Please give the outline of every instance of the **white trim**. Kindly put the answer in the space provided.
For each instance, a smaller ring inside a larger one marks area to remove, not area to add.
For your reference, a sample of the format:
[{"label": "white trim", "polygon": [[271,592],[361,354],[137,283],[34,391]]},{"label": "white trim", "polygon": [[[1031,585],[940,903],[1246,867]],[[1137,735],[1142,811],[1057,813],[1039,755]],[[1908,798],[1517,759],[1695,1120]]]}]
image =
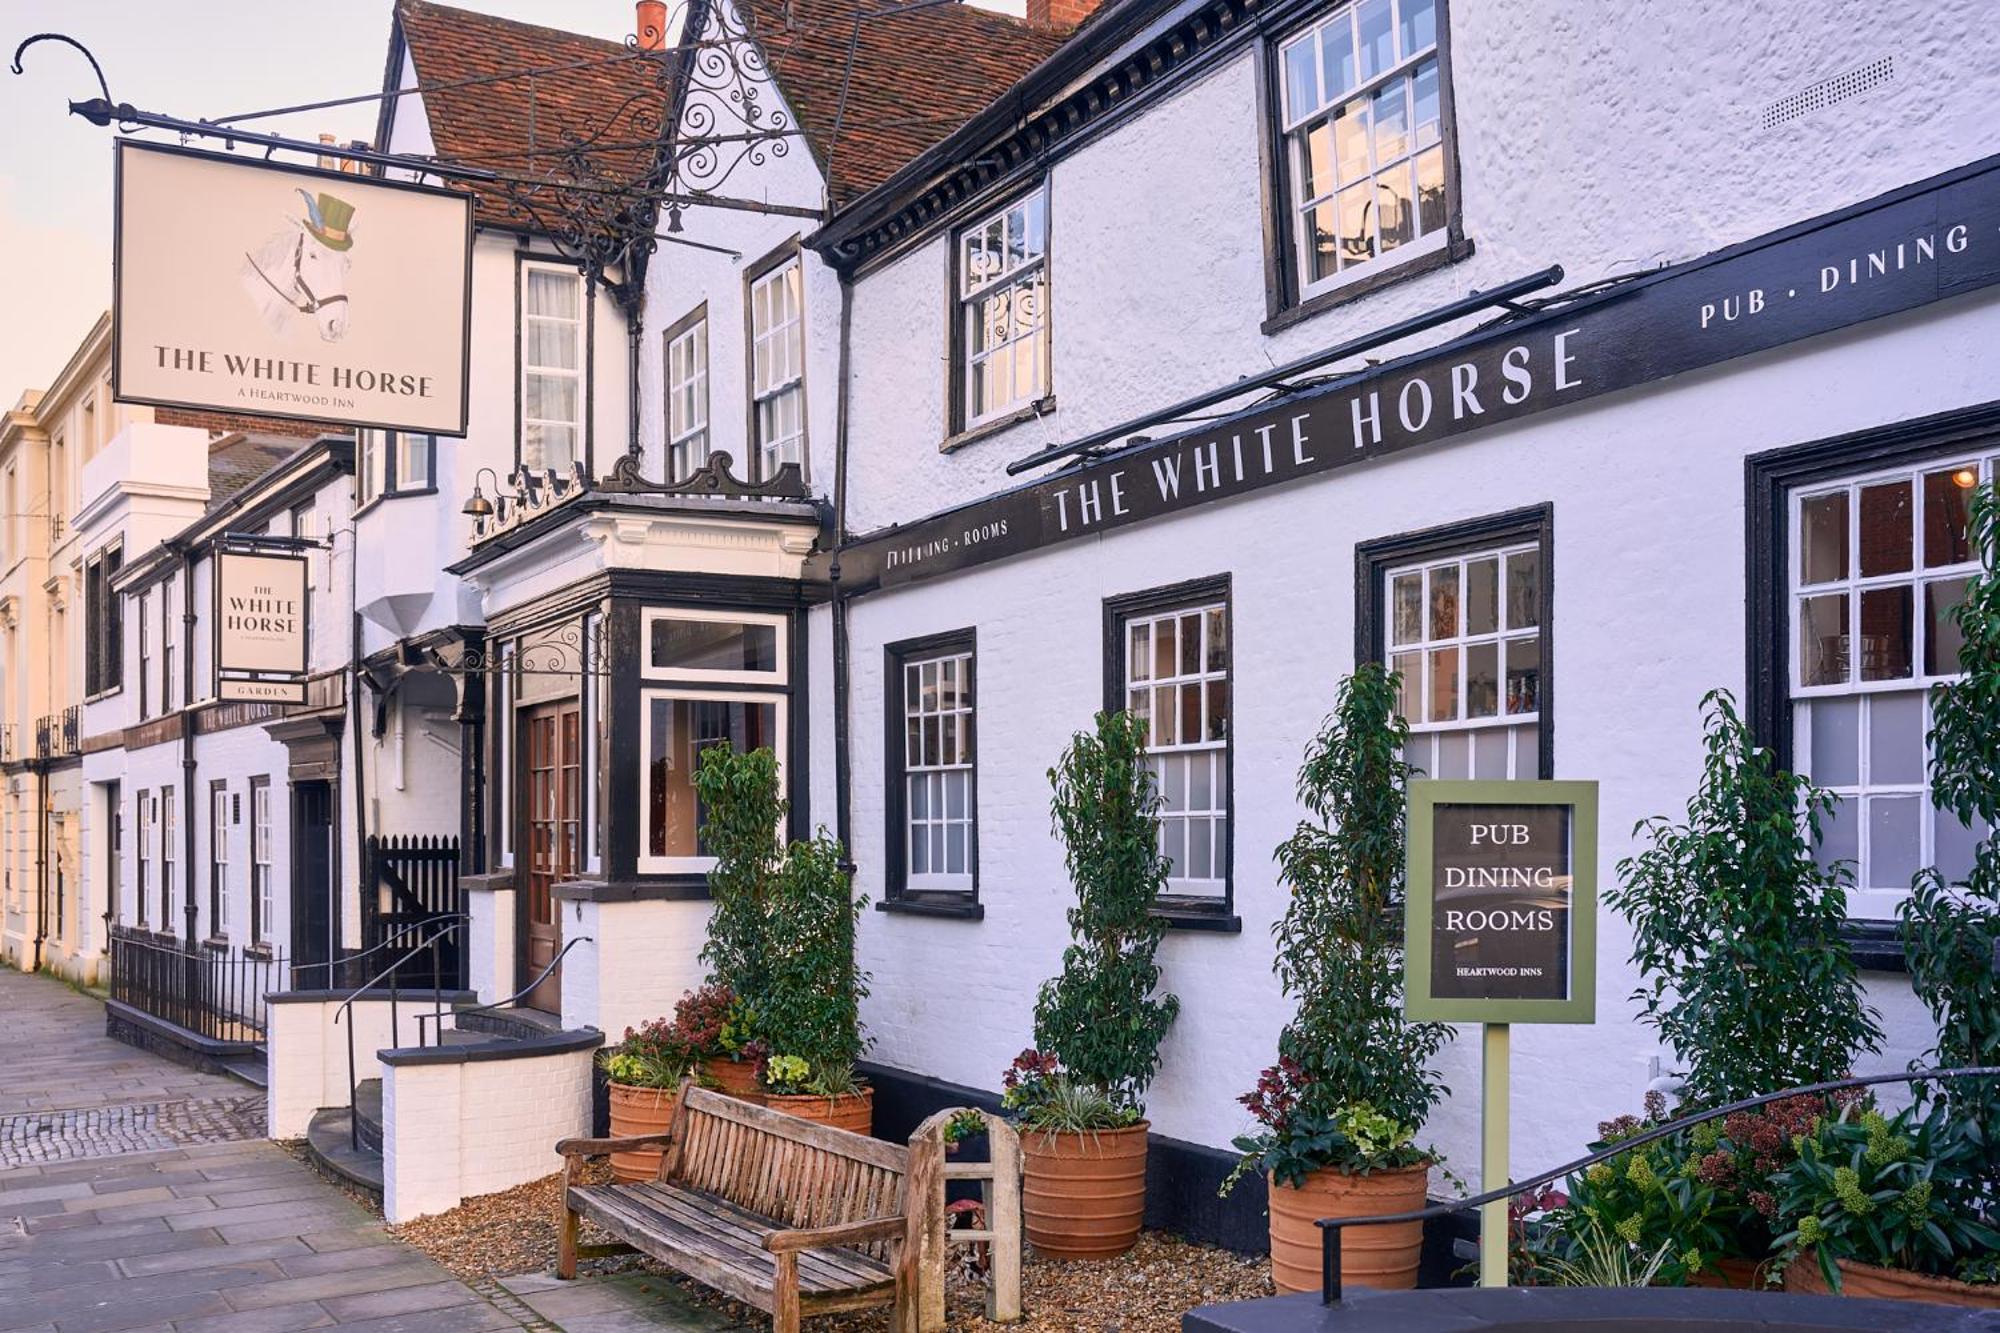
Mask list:
[{"label": "white trim", "polygon": [[[778,686],[788,683],[789,618],[779,614],[668,607],[647,607],[641,611],[640,657],[642,679],[681,682],[710,682]],[[671,620],[761,625],[776,628],[775,668],[771,671],[713,668],[709,669],[656,667],[651,660],[652,626],[660,620]]]},{"label": "white trim", "polygon": [[789,695],[776,691],[716,690],[650,687],[639,690],[640,722],[639,842],[635,865],[640,874],[706,873],[716,865],[716,858],[700,856],[656,856],[646,851],[652,833],[647,820],[652,805],[651,706],[656,700],[682,700],[758,704],[774,708],[772,735],[781,792],[786,781],[785,737],[787,733]]}]

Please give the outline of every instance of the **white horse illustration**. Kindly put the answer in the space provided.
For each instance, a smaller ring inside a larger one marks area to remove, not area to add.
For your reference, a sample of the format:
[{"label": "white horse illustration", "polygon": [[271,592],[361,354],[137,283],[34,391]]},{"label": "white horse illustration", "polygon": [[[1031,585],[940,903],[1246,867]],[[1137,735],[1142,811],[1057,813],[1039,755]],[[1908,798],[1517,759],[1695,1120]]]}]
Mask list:
[{"label": "white horse illustration", "polygon": [[317,198],[299,189],[306,201],[307,219],[292,218],[253,253],[246,253],[240,283],[274,334],[281,333],[294,315],[311,317],[323,341],[336,342],[344,338],[350,319],[346,287],[350,261],[345,226],[330,232],[322,209],[327,196]]}]

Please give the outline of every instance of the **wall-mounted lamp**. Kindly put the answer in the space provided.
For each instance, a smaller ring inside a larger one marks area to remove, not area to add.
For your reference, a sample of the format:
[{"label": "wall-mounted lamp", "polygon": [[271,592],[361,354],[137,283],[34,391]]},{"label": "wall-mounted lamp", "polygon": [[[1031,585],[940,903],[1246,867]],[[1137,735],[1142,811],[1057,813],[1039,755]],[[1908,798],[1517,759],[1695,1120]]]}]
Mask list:
[{"label": "wall-mounted lamp", "polygon": [[495,512],[495,505],[485,497],[479,483],[480,476],[493,476],[495,480],[496,495],[500,493],[497,474],[491,467],[482,467],[475,473],[475,487],[473,493],[465,502],[462,508],[464,514],[477,518],[491,517]]},{"label": "wall-mounted lamp", "polygon": [[1978,474],[1975,468],[1966,467],[1955,470],[1951,475],[1952,482],[1961,489],[1971,489],[1977,484]]}]

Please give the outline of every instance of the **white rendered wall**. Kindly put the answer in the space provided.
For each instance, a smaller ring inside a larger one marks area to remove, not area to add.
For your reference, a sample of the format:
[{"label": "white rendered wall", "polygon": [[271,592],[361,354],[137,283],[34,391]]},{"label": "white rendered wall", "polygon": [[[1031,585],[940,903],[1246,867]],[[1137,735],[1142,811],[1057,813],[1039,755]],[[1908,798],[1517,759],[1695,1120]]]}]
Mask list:
[{"label": "white rendered wall", "polygon": [[289,999],[270,1004],[267,1044],[267,1136],[279,1140],[303,1137],[316,1110],[349,1106],[348,1036],[351,1017],[357,1082],[383,1077],[378,1051],[394,1046],[397,1032],[405,1045],[416,1045],[418,1015],[433,1015],[436,1006],[429,1000],[403,1000],[393,1006],[383,998],[358,1001],[343,1016],[338,1013],[345,996]]},{"label": "white rendered wall", "polygon": [[[1242,934],[1171,933],[1161,952],[1165,982],[1184,1002],[1148,1103],[1158,1133],[1221,1148],[1248,1124],[1235,1099],[1271,1060],[1286,1007],[1270,974],[1269,930],[1286,900],[1269,855],[1299,818],[1292,781],[1304,747],[1353,661],[1354,543],[1530,505],[1553,502],[1554,776],[1602,781],[1600,882],[1609,884],[1638,818],[1681,812],[1699,773],[1698,698],[1712,686],[1744,691],[1744,455],[2000,397],[2000,370],[1984,352],[2000,334],[2000,296],[1977,296],[1398,457],[857,602],[852,611],[855,842],[865,892],[883,892],[882,644],[971,625],[978,629],[979,889],[986,919],[976,923],[866,914],[861,956],[875,979],[863,1013],[881,1062],[989,1090],[1030,1035],[1033,988],[1058,968],[1071,889],[1048,823],[1046,768],[1102,702],[1103,598],[1223,572],[1232,575],[1235,898]],[[1597,1025],[1515,1029],[1515,1088],[1565,1090],[1514,1121],[1514,1160],[1523,1171],[1559,1162],[1593,1137],[1596,1121],[1638,1107],[1658,1044],[1632,1017],[1628,927],[1609,912],[1601,918]],[[1478,1039],[1467,1031],[1445,1055],[1441,1068],[1454,1094],[1425,1129],[1463,1176],[1477,1177]],[[1934,1032],[1900,977],[1867,978],[1891,1041],[1863,1070],[1897,1070],[1931,1044]]]},{"label": "white rendered wall", "polygon": [[585,938],[564,959],[561,978],[562,1025],[567,1031],[595,1027],[615,1043],[628,1028],[662,1016],[670,1019],[681,994],[702,984],[704,970],[697,956],[704,942],[710,905],[707,901],[633,901],[629,902],[559,902],[565,941]]},{"label": "white rendered wall", "polygon": [[391,1065],[384,1068],[384,1216],[392,1224],[448,1210],[466,1198],[501,1191],[548,1175],[561,1165],[553,1146],[561,1139],[590,1133],[592,1049],[538,1057],[440,1064]]}]

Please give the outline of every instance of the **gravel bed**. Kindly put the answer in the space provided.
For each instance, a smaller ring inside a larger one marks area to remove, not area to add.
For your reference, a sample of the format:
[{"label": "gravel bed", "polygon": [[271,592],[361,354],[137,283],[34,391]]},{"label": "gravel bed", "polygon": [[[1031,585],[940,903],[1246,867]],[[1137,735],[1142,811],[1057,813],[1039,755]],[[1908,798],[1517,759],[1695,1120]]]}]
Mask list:
[{"label": "gravel bed", "polygon": [[[1083,1330],[1111,1333],[1178,1333],[1181,1315],[1196,1306],[1272,1295],[1267,1261],[1148,1231],[1128,1255],[1107,1261],[1053,1261],[1030,1256],[1024,1270],[1024,1322],[1012,1327],[1034,1333]],[[496,1278],[553,1269],[559,1219],[560,1175],[552,1175],[508,1191],[469,1200],[455,1210],[389,1229],[394,1235],[421,1250],[461,1279]],[[735,1321],[758,1328],[768,1317],[732,1302],[639,1256],[584,1261],[582,1273],[649,1271],[677,1284],[695,1302],[726,1312]],[[984,1287],[954,1267],[947,1294],[948,1325],[956,1333],[995,1333],[1001,1327],[984,1320]],[[887,1308],[806,1320],[813,1333],[889,1333]],[[581,1238],[585,1245],[609,1240],[586,1223]]]}]

